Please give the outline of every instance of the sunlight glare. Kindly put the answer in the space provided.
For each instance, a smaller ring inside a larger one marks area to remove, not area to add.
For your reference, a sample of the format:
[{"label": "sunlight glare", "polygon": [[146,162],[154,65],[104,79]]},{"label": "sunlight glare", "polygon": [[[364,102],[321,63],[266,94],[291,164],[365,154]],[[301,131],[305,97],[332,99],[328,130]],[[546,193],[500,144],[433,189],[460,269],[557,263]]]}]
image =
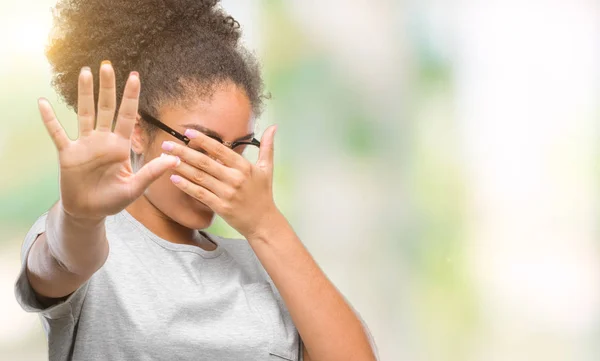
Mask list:
[{"label": "sunlight glare", "polygon": [[9,57],[0,57],[0,62],[4,63],[11,58],[13,62],[24,57],[31,58],[39,58],[43,59],[43,55],[52,21],[49,13],[45,18],[42,14],[13,14],[8,20],[6,16],[4,21],[0,22],[0,40],[6,53],[12,55]]}]

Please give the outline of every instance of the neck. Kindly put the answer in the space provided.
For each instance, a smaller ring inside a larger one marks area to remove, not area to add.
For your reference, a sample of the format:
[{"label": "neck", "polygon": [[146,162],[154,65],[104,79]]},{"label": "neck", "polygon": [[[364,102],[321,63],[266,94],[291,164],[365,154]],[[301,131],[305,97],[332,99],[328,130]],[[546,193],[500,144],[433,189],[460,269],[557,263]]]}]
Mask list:
[{"label": "neck", "polygon": [[214,250],[216,245],[204,237],[200,236],[198,230],[188,228],[176,222],[169,217],[152,204],[144,194],[126,208],[127,212],[157,236],[172,243],[193,245],[198,246],[208,251]]}]

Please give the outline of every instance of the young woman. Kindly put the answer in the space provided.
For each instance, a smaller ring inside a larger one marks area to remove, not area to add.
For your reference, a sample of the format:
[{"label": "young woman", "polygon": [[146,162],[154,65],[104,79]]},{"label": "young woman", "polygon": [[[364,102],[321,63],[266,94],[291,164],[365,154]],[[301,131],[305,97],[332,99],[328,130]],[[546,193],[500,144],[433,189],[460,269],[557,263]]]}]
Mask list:
[{"label": "young woman", "polygon": [[[24,310],[40,313],[48,338],[50,360],[324,360],[328,361],[375,360],[375,352],[369,336],[356,314],[319,268],[274,203],[272,192],[274,126],[267,129],[259,142],[253,135],[254,123],[261,110],[263,85],[258,65],[253,56],[241,47],[239,24],[219,8],[216,0],[61,0],[56,8],[54,35],[47,54],[54,71],[54,85],[70,107],[78,113],[79,133],[77,140],[69,140],[46,99],[38,101],[42,119],[58,151],[60,167],[60,200],[34,224],[23,243],[23,268],[16,285],[16,295]],[[200,231],[210,225],[216,212],[246,239],[226,239]],[[259,149],[258,159],[254,164],[242,155],[253,147]]]}]

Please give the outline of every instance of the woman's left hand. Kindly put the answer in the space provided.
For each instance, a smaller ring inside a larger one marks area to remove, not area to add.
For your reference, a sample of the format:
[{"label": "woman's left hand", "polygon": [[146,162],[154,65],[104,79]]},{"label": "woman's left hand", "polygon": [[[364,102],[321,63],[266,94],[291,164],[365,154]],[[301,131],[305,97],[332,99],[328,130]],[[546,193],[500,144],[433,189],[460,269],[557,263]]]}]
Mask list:
[{"label": "woman's left hand", "polygon": [[[169,141],[163,143],[162,147],[165,153],[177,156],[182,160],[175,170],[177,174],[171,175],[171,181],[184,192],[205,204],[213,210],[242,235],[248,239],[257,234],[258,230],[265,226],[279,212],[274,202],[272,189],[273,175],[274,136],[276,131],[276,126],[271,126],[265,132],[262,137],[258,160],[256,164],[252,164],[241,155],[202,133],[195,130],[187,130],[184,134],[191,139],[189,147]],[[194,149],[203,149],[205,154]]]}]

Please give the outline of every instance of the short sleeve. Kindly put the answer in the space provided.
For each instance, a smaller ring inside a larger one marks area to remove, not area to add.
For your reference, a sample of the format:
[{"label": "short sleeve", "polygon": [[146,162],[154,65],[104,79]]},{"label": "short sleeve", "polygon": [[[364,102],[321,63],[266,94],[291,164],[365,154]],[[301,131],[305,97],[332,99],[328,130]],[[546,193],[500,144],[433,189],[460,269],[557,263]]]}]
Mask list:
[{"label": "short sleeve", "polygon": [[39,235],[45,232],[47,215],[47,212],[37,220],[26,235],[21,251],[21,268],[15,286],[15,296],[20,306],[27,312],[37,313],[49,320],[59,319],[71,316],[77,318],[87,290],[88,281],[72,294],[64,301],[46,308],[39,302],[27,276],[27,259],[30,251],[35,241]]}]

